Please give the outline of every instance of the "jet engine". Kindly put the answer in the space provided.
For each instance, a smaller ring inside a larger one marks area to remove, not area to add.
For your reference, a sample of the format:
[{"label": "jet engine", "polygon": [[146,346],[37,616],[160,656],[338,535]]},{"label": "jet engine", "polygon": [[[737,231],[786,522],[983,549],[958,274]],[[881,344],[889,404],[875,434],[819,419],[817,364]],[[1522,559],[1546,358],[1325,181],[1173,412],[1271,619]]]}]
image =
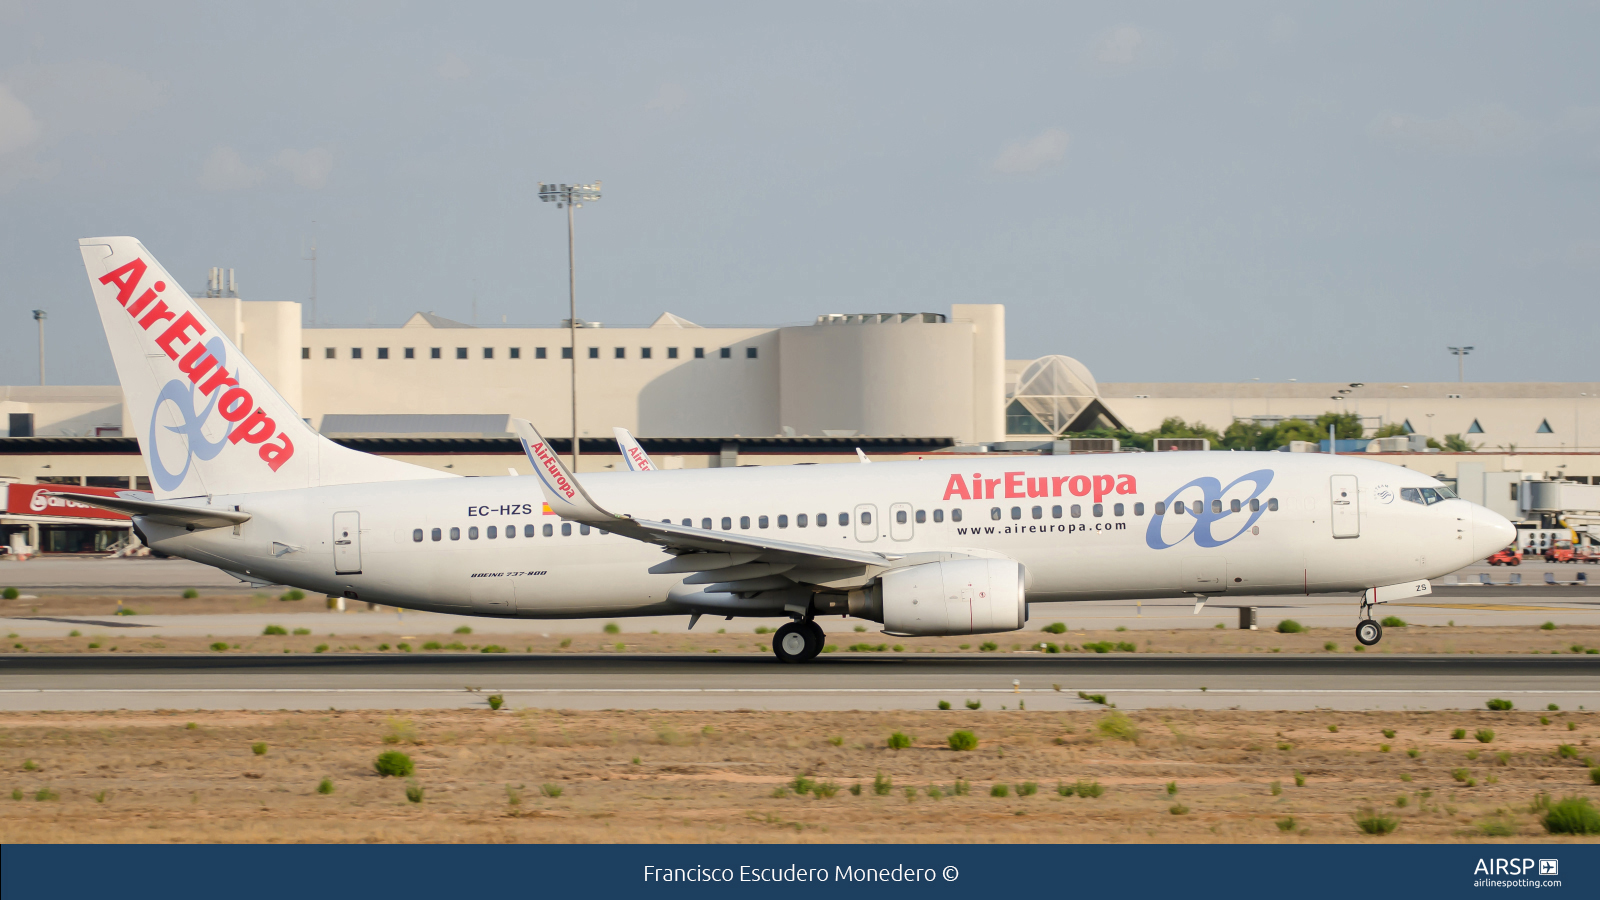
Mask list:
[{"label": "jet engine", "polygon": [[867,590],[850,593],[849,614],[883,623],[886,633],[911,636],[960,635],[1012,631],[1022,628],[1026,617],[1025,574],[1023,567],[1011,559],[955,559],[892,569],[884,573],[879,582]]}]

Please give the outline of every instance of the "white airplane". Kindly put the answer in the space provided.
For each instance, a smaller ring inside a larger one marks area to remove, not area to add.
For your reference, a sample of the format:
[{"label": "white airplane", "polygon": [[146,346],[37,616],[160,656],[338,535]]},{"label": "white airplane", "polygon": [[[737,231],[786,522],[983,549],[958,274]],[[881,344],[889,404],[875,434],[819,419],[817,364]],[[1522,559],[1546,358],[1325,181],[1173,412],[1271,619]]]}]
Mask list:
[{"label": "white airplane", "polygon": [[894,635],[962,635],[1020,630],[1031,602],[1189,597],[1200,607],[1215,596],[1361,592],[1357,638],[1370,646],[1383,635],[1372,604],[1430,593],[1430,581],[1508,545],[1515,535],[1510,522],[1418,472],[1351,456],[1213,452],[930,459],[886,465],[838,465],[595,473],[576,479],[529,422],[518,420],[519,436],[538,477],[459,477],[346,449],[316,434],[270,386],[137,240],[112,236],[79,243],[154,490],[74,499],[130,514],[142,540],[155,549],[223,569],[244,580],[417,609],[500,617],[546,618],[682,614],[791,617],[775,634],[774,654],[786,663],[812,659],[824,646],[818,616],[843,615],[879,622]]}]

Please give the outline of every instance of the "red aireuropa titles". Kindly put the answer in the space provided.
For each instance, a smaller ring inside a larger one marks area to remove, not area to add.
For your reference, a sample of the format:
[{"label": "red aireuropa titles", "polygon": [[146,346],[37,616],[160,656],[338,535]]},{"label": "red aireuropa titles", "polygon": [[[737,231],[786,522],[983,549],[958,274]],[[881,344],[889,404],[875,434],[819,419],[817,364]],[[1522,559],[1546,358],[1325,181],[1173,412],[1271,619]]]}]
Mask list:
[{"label": "red aireuropa titles", "polygon": [[[1063,496],[1063,486],[1071,496],[1085,497],[1092,493],[1094,502],[1099,503],[1107,494],[1136,494],[1137,490],[1135,477],[1130,474],[1109,475],[1111,474],[1029,477],[1020,472],[1004,472],[1000,478],[986,478],[980,473],[973,473],[970,487],[961,474],[951,474],[942,499],[947,501],[956,497],[967,500],[996,499],[1015,499]],[[1003,494],[996,494],[996,488],[1003,488]]]}]

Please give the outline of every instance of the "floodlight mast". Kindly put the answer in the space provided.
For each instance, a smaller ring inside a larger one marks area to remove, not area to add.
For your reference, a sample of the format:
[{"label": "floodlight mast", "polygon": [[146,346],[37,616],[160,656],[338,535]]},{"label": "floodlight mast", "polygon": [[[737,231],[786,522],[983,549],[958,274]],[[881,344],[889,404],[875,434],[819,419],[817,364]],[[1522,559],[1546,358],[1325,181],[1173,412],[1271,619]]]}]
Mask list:
[{"label": "floodlight mast", "polygon": [[1467,346],[1455,347],[1447,347],[1447,350],[1458,358],[1458,383],[1464,383],[1464,357],[1470,353],[1475,348],[1472,346]]},{"label": "floodlight mast", "polygon": [[539,195],[542,202],[556,202],[558,209],[565,207],[567,213],[569,264],[569,339],[572,433],[571,464],[573,472],[577,473],[580,451],[580,441],[578,425],[577,378],[577,354],[576,334],[579,323],[576,313],[575,296],[575,275],[574,210],[587,201],[601,200],[601,181],[590,184],[571,185],[539,183]]}]

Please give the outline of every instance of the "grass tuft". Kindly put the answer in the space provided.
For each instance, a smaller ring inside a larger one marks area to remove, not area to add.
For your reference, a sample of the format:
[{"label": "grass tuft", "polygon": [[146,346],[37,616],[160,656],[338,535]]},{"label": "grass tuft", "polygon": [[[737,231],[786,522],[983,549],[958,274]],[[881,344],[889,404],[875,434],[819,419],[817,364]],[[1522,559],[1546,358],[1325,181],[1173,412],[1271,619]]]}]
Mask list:
[{"label": "grass tuft", "polygon": [[540,787],[540,792],[542,796],[552,799],[557,799],[561,797],[564,791],[561,785],[553,783],[543,783]]},{"label": "grass tuft", "polygon": [[947,737],[948,744],[952,750],[965,752],[975,750],[979,745],[979,739],[971,730],[957,730]]},{"label": "grass tuft", "polygon": [[1381,620],[1380,624],[1386,628],[1400,628],[1407,627],[1408,623],[1396,616],[1390,615]]},{"label": "grass tuft", "polygon": [[265,626],[262,632],[263,636],[287,636],[288,630],[278,625],[269,624]]},{"label": "grass tuft", "polygon": [[1390,834],[1398,828],[1399,822],[1398,818],[1380,813],[1369,806],[1362,809],[1352,816],[1356,825],[1365,834],[1381,836]]},{"label": "grass tuft", "polygon": [[1056,622],[1045,626],[1040,630],[1046,633],[1055,634],[1062,634],[1066,632],[1067,628],[1065,624],[1060,622]]},{"label": "grass tuft", "polygon": [[257,756],[263,756],[267,754],[268,750],[268,745],[263,742],[256,742],[251,745],[252,753]]},{"label": "grass tuft", "polygon": [[1540,821],[1548,833],[1556,834],[1600,835],[1600,811],[1591,807],[1589,797],[1570,796],[1550,805]]},{"label": "grass tuft", "polygon": [[199,597],[199,592],[195,589],[191,588],[183,591],[182,596],[185,599],[195,599]]},{"label": "grass tuft", "polygon": [[487,702],[490,708],[497,711],[504,705],[504,697],[500,694],[494,694],[487,697]]},{"label": "grass tuft", "polygon": [[405,795],[408,802],[415,804],[419,804],[423,802],[424,798],[424,788],[414,780],[412,780],[405,789]]},{"label": "grass tuft", "polygon": [[607,622],[603,627],[603,632],[607,634],[616,634],[620,633],[620,627],[615,622]]},{"label": "grass tuft", "polygon": [[1001,783],[997,783],[991,786],[990,793],[990,797],[1004,798],[1009,796],[1010,792],[1008,785]]},{"label": "grass tuft", "polygon": [[1016,792],[1019,797],[1033,796],[1038,792],[1038,785],[1030,781],[1026,781],[1016,786]]},{"label": "grass tuft", "polygon": [[1279,622],[1276,628],[1278,633],[1287,634],[1297,634],[1305,632],[1307,629],[1300,623],[1292,619],[1284,619]]},{"label": "grass tuft", "polygon": [[414,763],[408,755],[399,751],[385,751],[376,758],[374,764],[375,771],[382,777],[411,777],[414,772]]},{"label": "grass tuft", "polygon": [[875,776],[873,783],[873,794],[880,796],[886,796],[892,791],[893,785],[892,779],[883,772],[880,769]]},{"label": "grass tuft", "polygon": [[1496,711],[1508,711],[1514,708],[1513,702],[1508,700],[1498,698],[1494,698],[1487,701],[1486,705],[1489,710]]},{"label": "grass tuft", "polygon": [[952,708],[950,702],[946,700],[940,700],[937,705],[937,708],[941,710],[949,710]]},{"label": "grass tuft", "polygon": [[887,738],[887,745],[889,749],[898,750],[905,749],[910,747],[913,739],[909,736],[901,732],[896,731]]},{"label": "grass tuft", "polygon": [[1293,816],[1289,816],[1276,820],[1275,825],[1282,832],[1293,832],[1296,827],[1296,821]]},{"label": "grass tuft", "polygon": [[1136,725],[1127,716],[1120,712],[1112,711],[1098,721],[1095,728],[1102,736],[1131,743],[1137,744],[1140,737],[1140,732]]},{"label": "grass tuft", "polygon": [[335,791],[335,786],[330,777],[324,777],[318,784],[316,788],[317,793],[323,795],[332,795]]},{"label": "grass tuft", "polygon": [[1491,729],[1477,729],[1474,734],[1475,739],[1480,743],[1489,743],[1493,741],[1495,737],[1495,732]]}]

